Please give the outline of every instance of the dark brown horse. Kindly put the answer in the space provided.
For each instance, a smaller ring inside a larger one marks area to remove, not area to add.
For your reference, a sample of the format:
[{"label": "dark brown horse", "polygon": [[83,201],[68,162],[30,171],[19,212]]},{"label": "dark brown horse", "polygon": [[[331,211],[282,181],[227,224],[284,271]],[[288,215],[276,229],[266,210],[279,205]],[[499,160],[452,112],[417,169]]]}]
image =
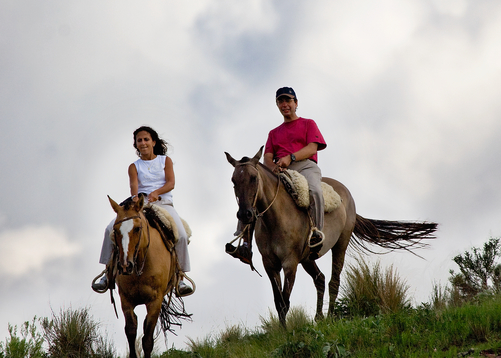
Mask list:
[{"label": "dark brown horse", "polygon": [[[109,197],[110,203],[117,215],[113,230],[113,239],[116,249],[115,254],[118,274],[116,276],[115,281],[118,286],[122,309],[125,319],[125,331],[129,346],[130,358],[136,358],[135,342],[137,333],[137,317],[134,311],[135,307],[145,304],[147,312],[143,326],[143,332],[142,345],[145,358],[150,358],[154,343],[154,333],[156,324],[160,316],[160,322],[165,334],[173,322],[172,317],[188,317],[182,305],[182,313],[172,309],[174,301],[172,294],[177,283],[176,267],[177,263],[173,243],[164,242],[159,231],[150,225],[143,212],[143,195],[139,200],[135,203],[129,200],[119,205]],[[168,294],[168,302],[163,298]]]},{"label": "dark brown horse", "polygon": [[[226,153],[228,162],[235,167],[232,180],[239,207],[237,218],[245,224],[255,225],[255,239],[263,260],[263,264],[272,286],[275,304],[281,322],[285,327],[285,320],[290,304],[289,298],[294,284],[298,264],[302,265],[305,270],[313,279],[317,292],[316,320],[323,317],[322,309],[325,286],[325,278],[314,261],[310,259],[310,246],[308,242],[311,227],[307,210],[298,207],[275,174],[259,162],[262,152],[263,147],[253,158],[244,157],[239,162]],[[346,250],[350,241],[368,249],[363,241],[388,249],[409,249],[422,246],[421,239],[433,238],[432,234],[438,225],[434,223],[419,223],[365,219],[356,213],[355,203],[348,189],[338,181],[328,178],[322,178],[324,182],[332,186],[342,199],[341,206],[326,215],[323,231],[326,236],[319,249],[318,256],[322,256],[330,250],[332,254],[332,274],[329,284],[329,294],[330,298],[328,314],[332,316],[340,282],[340,274],[343,267]],[[284,282],[283,287],[280,273],[284,269]]]}]

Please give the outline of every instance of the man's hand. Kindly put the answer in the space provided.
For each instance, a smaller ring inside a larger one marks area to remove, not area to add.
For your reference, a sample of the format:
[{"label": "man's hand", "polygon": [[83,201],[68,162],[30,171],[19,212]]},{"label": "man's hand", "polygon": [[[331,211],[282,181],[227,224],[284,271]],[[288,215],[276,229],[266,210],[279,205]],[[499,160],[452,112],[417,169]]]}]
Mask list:
[{"label": "man's hand", "polygon": [[277,165],[276,165],[273,170],[273,173],[278,175],[278,174],[283,172],[287,169],[285,168],[283,168]]},{"label": "man's hand", "polygon": [[276,163],[276,165],[280,167],[281,168],[286,168],[290,165],[292,160],[290,155],[288,155],[286,156],[281,158],[280,157]]}]

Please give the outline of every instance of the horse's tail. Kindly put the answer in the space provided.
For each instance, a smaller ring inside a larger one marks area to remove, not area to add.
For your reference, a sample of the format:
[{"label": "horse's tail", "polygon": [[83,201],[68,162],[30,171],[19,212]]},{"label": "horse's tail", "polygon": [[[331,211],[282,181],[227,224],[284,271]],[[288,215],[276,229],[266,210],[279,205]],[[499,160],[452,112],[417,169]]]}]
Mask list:
[{"label": "horse's tail", "polygon": [[158,320],[165,337],[167,340],[167,331],[177,335],[174,331],[174,326],[181,327],[182,325],[182,320],[191,321],[192,314],[186,312],[183,298],[176,295],[176,288],[178,284],[179,277],[178,277],[180,269],[175,250],[171,250],[171,260],[170,271],[172,274],[169,281],[167,289],[167,293],[163,300]]},{"label": "horse's tail", "polygon": [[412,250],[425,247],[427,244],[422,242],[423,239],[432,239],[437,238],[432,234],[436,231],[438,224],[430,222],[407,222],[367,219],[357,214],[355,226],[351,237],[359,240],[353,240],[358,246],[368,251],[373,253],[365,243],[367,242],[391,251],[399,249],[403,249],[411,252],[415,254]]},{"label": "horse's tail", "polygon": [[174,326],[182,327],[182,320],[186,320],[190,321],[192,314],[188,314],[185,309],[184,302],[181,297],[177,297],[172,290],[168,295],[167,299],[164,297],[159,317],[159,321],[161,325],[162,331],[166,334],[170,332],[176,335],[174,331]]}]

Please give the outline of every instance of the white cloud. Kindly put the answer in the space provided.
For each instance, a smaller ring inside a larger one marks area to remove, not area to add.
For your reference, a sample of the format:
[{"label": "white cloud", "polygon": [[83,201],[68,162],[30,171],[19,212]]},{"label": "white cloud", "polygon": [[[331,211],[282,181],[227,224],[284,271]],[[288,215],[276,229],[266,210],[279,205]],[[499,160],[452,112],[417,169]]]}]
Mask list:
[{"label": "white cloud", "polygon": [[0,263],[0,275],[6,275],[21,276],[32,270],[39,270],[47,263],[55,259],[70,257],[78,253],[80,245],[71,242],[62,229],[56,228],[49,226],[41,226],[37,227],[32,226],[21,229],[3,231],[0,235],[0,250],[3,254]]}]

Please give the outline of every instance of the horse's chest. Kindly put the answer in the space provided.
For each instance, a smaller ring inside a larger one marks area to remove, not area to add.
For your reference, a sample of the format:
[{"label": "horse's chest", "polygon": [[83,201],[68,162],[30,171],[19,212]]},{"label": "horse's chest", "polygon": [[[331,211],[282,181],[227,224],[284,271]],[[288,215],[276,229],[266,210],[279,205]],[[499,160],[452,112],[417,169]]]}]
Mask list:
[{"label": "horse's chest", "polygon": [[153,278],[143,278],[131,276],[129,277],[125,277],[117,278],[117,282],[120,296],[125,297],[128,301],[140,304],[151,302],[157,299],[159,295],[163,295],[165,289],[162,284]]}]

